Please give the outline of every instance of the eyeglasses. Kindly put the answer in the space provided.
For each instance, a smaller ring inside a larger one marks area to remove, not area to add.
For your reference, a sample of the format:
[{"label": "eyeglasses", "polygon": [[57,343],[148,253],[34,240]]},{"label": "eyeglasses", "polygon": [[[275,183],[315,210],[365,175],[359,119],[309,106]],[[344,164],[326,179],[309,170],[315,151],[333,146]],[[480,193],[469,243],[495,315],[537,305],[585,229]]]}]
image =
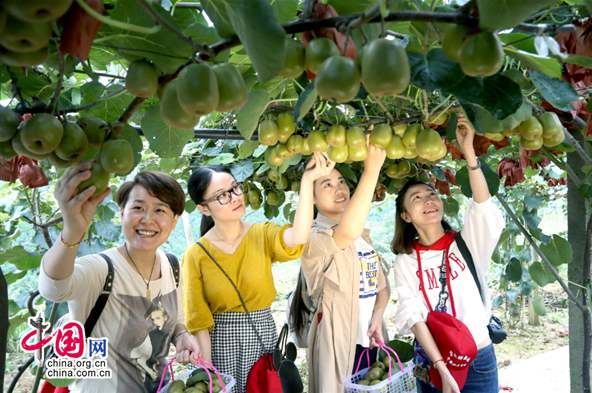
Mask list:
[{"label": "eyeglasses", "polygon": [[239,196],[243,194],[243,187],[242,183],[234,183],[231,189],[223,191],[216,195],[210,198],[203,200],[202,204],[206,204],[214,201],[215,199],[220,205],[224,205],[230,203],[232,199],[232,194]]}]

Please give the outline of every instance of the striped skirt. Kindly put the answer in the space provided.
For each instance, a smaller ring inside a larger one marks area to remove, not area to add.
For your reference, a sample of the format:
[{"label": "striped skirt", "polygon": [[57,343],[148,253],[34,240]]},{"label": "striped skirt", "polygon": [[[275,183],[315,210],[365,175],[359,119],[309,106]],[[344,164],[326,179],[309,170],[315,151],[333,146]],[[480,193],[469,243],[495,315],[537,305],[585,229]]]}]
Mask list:
[{"label": "striped skirt", "polygon": [[226,312],[213,315],[215,325],[211,334],[212,356],[213,364],[223,373],[232,375],[237,381],[232,393],[244,393],[246,389],[247,376],[254,363],[265,353],[272,351],[277,341],[277,333],[275,323],[271,314],[270,308],[260,310],[249,313],[264,343],[266,348],[262,348],[252,327],[245,313],[237,312]]}]

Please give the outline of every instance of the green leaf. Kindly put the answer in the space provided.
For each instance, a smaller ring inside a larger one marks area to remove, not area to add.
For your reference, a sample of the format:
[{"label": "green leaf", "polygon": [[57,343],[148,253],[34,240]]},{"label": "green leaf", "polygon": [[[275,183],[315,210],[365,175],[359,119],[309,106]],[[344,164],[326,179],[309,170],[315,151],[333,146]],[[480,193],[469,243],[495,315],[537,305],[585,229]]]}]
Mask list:
[{"label": "green leaf", "polygon": [[80,92],[82,97],[81,101],[81,105],[87,105],[96,102],[101,95],[105,91],[106,87],[97,81],[92,81],[85,84],[80,87]]},{"label": "green leaf", "polygon": [[185,210],[187,213],[191,213],[196,209],[196,205],[194,201],[190,199],[186,201],[185,206]]},{"label": "green leaf", "polygon": [[214,0],[210,2],[218,7],[224,6],[229,19],[254,67],[260,81],[267,81],[276,76],[282,68],[283,62],[277,59],[284,59],[286,33],[283,28],[278,22],[272,6],[265,0],[251,0],[247,2],[243,0]]},{"label": "green leaf", "polygon": [[510,79],[500,74],[485,78],[472,78],[463,73],[458,63],[453,62],[446,57],[440,47],[428,52],[426,56],[413,53],[409,53],[412,83],[418,87],[427,90],[440,90],[445,94],[450,94],[456,96],[460,102],[467,102],[479,105],[491,112],[498,119],[503,119],[516,111],[522,103],[522,95],[519,85]]},{"label": "green leaf", "polygon": [[556,3],[556,0],[530,0],[526,1],[522,0],[477,0],[477,5],[479,12],[479,25],[482,29],[492,31],[508,28],[515,26],[527,19],[528,17],[546,6]]},{"label": "green leaf", "polygon": [[207,165],[226,165],[234,162],[235,158],[233,154],[231,153],[221,153],[215,157],[206,161]]},{"label": "green leaf", "polygon": [[[126,32],[106,26],[101,29],[101,43],[96,45],[116,50],[130,61],[143,58],[149,59],[165,74],[173,73],[190,59],[194,51],[191,45],[173,32],[163,27],[158,32],[148,35],[132,32]],[[150,15],[139,7],[137,0],[117,0],[114,9],[110,11],[109,17],[127,23],[148,27],[154,26],[156,22]],[[192,32],[197,32],[195,25],[197,18],[203,18],[197,13],[186,10],[178,9],[173,16],[159,5],[151,5],[155,12],[169,23],[184,31],[190,27]],[[207,44],[215,42],[217,36],[212,28],[208,28],[213,34],[200,34],[197,42]],[[202,30],[208,31],[207,25]]]},{"label": "green leaf", "polygon": [[376,4],[376,0],[359,0],[355,1],[347,0],[329,0],[325,2],[333,7],[339,15],[348,15],[363,12],[370,8]]},{"label": "green leaf", "polygon": [[273,8],[277,18],[278,22],[282,24],[287,23],[295,19],[297,15],[299,0],[271,0],[270,2]]},{"label": "green leaf", "polygon": [[252,161],[248,160],[243,160],[233,165],[230,169],[233,176],[238,182],[242,182],[252,176],[254,172],[254,166]]},{"label": "green leaf", "polygon": [[460,208],[458,201],[453,197],[447,197],[444,206],[445,214],[450,217],[454,217],[458,215]]},{"label": "green leaf", "polygon": [[147,110],[141,122],[141,126],[145,136],[149,142],[151,150],[162,158],[171,158],[180,156],[184,147],[193,137],[193,130],[184,130],[170,127],[164,123],[160,115],[160,110],[159,106],[153,106]]},{"label": "green leaf", "polygon": [[571,245],[567,240],[562,237],[558,235],[553,235],[549,242],[540,246],[541,250],[554,266],[559,266],[562,264],[571,262],[573,257],[573,251]]},{"label": "green leaf", "polygon": [[532,34],[520,33],[516,33],[512,32],[514,33],[500,34],[498,35],[499,39],[503,42],[504,46],[511,46],[517,49],[536,54],[537,52],[534,43],[534,37]]},{"label": "green leaf", "polygon": [[296,154],[292,156],[285,160],[279,168],[279,173],[283,174],[284,173],[285,173],[290,166],[298,164],[302,159],[301,155]]},{"label": "green leaf", "polygon": [[255,88],[250,91],[248,95],[247,101],[243,107],[237,112],[237,126],[242,137],[246,139],[250,139],[256,129],[260,117],[265,110],[269,102],[270,98],[266,90]]},{"label": "green leaf", "polygon": [[541,72],[550,77],[555,78],[561,78],[562,72],[562,67],[560,62],[553,58],[544,57],[509,47],[505,47],[504,52],[509,56],[519,61],[529,68]]},{"label": "green leaf", "polygon": [[309,112],[314,105],[316,101],[317,97],[317,93],[313,83],[310,83],[306,88],[300,95],[294,109],[294,116],[299,122]]},{"label": "green leaf", "polygon": [[28,252],[21,246],[16,246],[10,250],[0,254],[0,264],[4,263],[9,262],[16,266],[19,270],[24,271],[39,267],[41,259],[41,256],[32,254]]},{"label": "green leaf", "polygon": [[546,285],[555,281],[555,277],[551,273],[547,271],[543,264],[537,261],[531,264],[528,270],[531,277],[538,285],[542,287]]},{"label": "green leaf", "polygon": [[570,54],[561,58],[562,63],[574,64],[579,65],[586,68],[592,68],[592,56],[587,56]]},{"label": "green leaf", "polygon": [[122,113],[123,113],[124,108],[135,98],[127,93],[123,85],[117,84],[113,84],[104,89],[100,97],[95,102],[98,100],[98,104],[84,112],[93,115],[108,122],[117,120]]},{"label": "green leaf", "polygon": [[[481,159],[481,168],[484,174],[490,193],[492,196],[496,195],[499,189],[500,180],[495,172]],[[461,192],[467,197],[470,198],[472,197],[472,193],[469,180],[468,170],[465,164],[456,174],[456,178],[461,188]]]},{"label": "green leaf", "polygon": [[227,14],[226,9],[223,5],[218,2],[214,0],[199,0],[209,18],[212,22],[218,33],[222,38],[228,38],[232,37],[235,33]]},{"label": "green leaf", "polygon": [[540,206],[543,201],[544,200],[536,195],[531,194],[527,194],[524,198],[524,203],[526,208],[530,210],[536,209]]},{"label": "green leaf", "polygon": [[506,265],[505,274],[508,280],[512,281],[513,282],[518,282],[521,280],[522,274],[522,268],[520,260],[516,258],[511,258],[509,263]]},{"label": "green leaf", "polygon": [[544,99],[556,108],[565,111],[573,110],[573,106],[570,104],[579,99],[578,95],[570,84],[561,79],[551,78],[540,72],[534,71],[530,71],[529,76],[535,86]]},{"label": "green leaf", "polygon": [[390,340],[387,345],[391,348],[395,350],[400,359],[403,364],[411,360],[412,360],[414,351],[412,345],[407,342],[400,340]]},{"label": "green leaf", "polygon": [[245,140],[240,144],[238,154],[238,158],[241,159],[241,160],[252,156],[259,145],[259,141]]}]

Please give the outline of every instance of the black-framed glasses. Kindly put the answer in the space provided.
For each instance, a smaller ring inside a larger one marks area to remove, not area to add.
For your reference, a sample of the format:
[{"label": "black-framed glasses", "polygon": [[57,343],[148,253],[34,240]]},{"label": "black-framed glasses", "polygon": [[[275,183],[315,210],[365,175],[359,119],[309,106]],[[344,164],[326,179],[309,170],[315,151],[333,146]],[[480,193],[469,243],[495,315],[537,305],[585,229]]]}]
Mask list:
[{"label": "black-framed glasses", "polygon": [[230,203],[232,199],[232,195],[239,196],[243,194],[243,187],[242,183],[234,183],[230,189],[223,191],[212,197],[204,200],[201,204],[206,204],[214,201],[215,199],[220,205],[224,205]]}]

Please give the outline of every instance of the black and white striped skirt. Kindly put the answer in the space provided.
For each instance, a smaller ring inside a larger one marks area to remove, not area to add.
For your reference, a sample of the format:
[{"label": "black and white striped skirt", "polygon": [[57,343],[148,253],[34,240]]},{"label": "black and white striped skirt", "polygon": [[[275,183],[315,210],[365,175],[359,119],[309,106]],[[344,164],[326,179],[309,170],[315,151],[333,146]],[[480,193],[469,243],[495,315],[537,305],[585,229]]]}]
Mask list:
[{"label": "black and white striped skirt", "polygon": [[270,308],[260,310],[249,313],[264,343],[266,348],[262,348],[252,327],[245,313],[239,312],[226,312],[213,315],[215,325],[211,334],[212,356],[213,364],[218,368],[220,372],[232,375],[237,380],[233,393],[245,393],[247,376],[254,363],[265,353],[272,351],[277,341],[277,333],[275,323],[271,314]]}]

